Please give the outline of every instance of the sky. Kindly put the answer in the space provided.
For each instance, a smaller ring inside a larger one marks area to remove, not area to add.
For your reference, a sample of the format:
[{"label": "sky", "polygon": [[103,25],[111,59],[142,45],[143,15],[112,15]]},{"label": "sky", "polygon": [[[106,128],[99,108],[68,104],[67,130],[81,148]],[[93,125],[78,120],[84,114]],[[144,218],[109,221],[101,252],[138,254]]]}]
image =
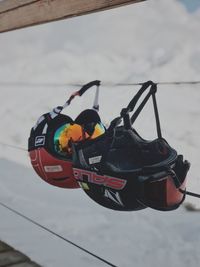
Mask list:
[{"label": "sky", "polygon": [[181,2],[185,5],[189,12],[193,12],[199,9],[200,7],[200,0],[191,0],[193,1],[189,0],[180,0],[180,2]]}]

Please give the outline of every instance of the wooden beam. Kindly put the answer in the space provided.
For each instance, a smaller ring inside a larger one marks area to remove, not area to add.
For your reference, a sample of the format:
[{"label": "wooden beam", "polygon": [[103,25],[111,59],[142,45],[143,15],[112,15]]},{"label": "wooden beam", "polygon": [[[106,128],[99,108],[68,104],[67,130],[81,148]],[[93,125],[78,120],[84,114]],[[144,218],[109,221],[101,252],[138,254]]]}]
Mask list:
[{"label": "wooden beam", "polygon": [[27,5],[31,3],[35,2],[37,1],[31,0],[8,0],[10,1],[5,0],[3,1],[1,1],[0,4],[0,13],[2,13],[6,11],[14,9],[18,7],[23,7],[21,6]]},{"label": "wooden beam", "polygon": [[49,22],[64,19],[96,12],[134,3],[141,2],[147,0],[5,0],[0,3],[0,33],[35,25]]}]

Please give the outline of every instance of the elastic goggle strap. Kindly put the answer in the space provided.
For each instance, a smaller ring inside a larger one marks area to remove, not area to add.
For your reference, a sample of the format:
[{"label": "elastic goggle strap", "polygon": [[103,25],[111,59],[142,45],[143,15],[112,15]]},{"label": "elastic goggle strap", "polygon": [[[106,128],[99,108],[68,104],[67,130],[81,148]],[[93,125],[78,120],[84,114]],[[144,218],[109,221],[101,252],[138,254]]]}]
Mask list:
[{"label": "elastic goggle strap", "polygon": [[50,114],[51,118],[54,118],[61,113],[64,108],[68,107],[73,99],[77,96],[81,96],[89,89],[94,86],[97,86],[93,107],[93,109],[98,110],[99,108],[98,100],[99,96],[99,90],[100,82],[99,80],[95,80],[95,81],[90,82],[84,85],[79,91],[75,91],[69,98],[65,103],[63,106],[58,106],[51,111]]},{"label": "elastic goggle strap", "polygon": [[153,174],[149,176],[150,175],[144,176],[140,176],[139,180],[142,182],[145,181],[147,181],[151,183],[152,182],[160,181],[164,179],[168,179],[166,178],[171,177],[173,181],[175,186],[177,187],[175,188],[179,188],[181,186],[181,182],[180,181],[173,170],[170,167],[169,169],[163,170]]}]

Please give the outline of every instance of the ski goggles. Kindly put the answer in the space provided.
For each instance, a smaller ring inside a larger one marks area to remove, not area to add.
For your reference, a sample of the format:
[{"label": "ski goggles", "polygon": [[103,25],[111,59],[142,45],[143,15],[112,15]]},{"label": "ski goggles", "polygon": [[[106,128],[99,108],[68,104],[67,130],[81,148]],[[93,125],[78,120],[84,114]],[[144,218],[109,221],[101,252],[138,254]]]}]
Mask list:
[{"label": "ski goggles", "polygon": [[76,142],[78,142],[90,139],[94,139],[105,133],[105,128],[101,122],[99,122],[92,126],[92,131],[89,132],[85,130],[83,126],[80,125],[75,123],[75,124],[68,123],[62,126],[58,129],[57,130],[54,135],[54,145],[56,152],[62,155],[66,154],[67,153],[71,153],[71,143]]},{"label": "ski goggles", "polygon": [[148,177],[143,176],[139,177],[140,189],[138,199],[141,203],[148,207],[158,210],[166,211],[169,210],[173,210],[179,207],[184,200],[185,196],[184,192],[185,190],[186,178],[182,179],[181,184],[175,172],[171,170],[172,171],[166,172],[161,172]]}]

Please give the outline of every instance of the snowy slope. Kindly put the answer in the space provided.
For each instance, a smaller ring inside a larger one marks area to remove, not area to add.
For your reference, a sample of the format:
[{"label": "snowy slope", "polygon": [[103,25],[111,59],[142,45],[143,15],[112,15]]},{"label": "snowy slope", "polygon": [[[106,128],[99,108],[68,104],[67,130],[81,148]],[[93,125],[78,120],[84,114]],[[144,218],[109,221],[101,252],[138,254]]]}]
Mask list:
[{"label": "snowy slope", "polygon": [[[118,266],[128,267],[133,266],[141,267],[146,266],[165,267],[172,266],[176,267],[197,266],[200,260],[199,248],[200,244],[200,237],[199,233],[200,229],[199,221],[200,217],[199,213],[188,213],[182,208],[176,211],[165,213],[155,211],[148,209],[138,212],[115,212],[99,206],[88,198],[80,189],[74,190],[62,190],[48,186],[35,175],[31,170],[6,160],[0,160],[1,178],[0,182],[1,194],[1,199],[9,205],[22,212],[59,233],[67,238],[112,262]],[[1,207],[0,208],[1,219],[0,226],[0,237],[23,251],[34,259],[45,266],[51,267],[78,266],[107,266],[86,254],[41,230]]]},{"label": "snowy slope", "polygon": [[[117,87],[107,86],[108,82],[141,82],[150,79],[157,81],[190,80],[200,80],[200,54],[199,43],[200,11],[189,13],[180,1],[150,0],[146,2],[109,11],[7,33],[0,35],[0,84],[1,142],[26,148],[30,129],[41,114],[60,104],[77,88],[70,86],[52,87],[19,85],[7,86],[1,82],[56,83],[85,83],[94,79],[102,80],[100,112],[103,121],[107,123],[120,112],[121,108],[128,103],[139,87]],[[151,210],[129,213],[124,213],[109,211],[92,202],[79,190],[70,191],[54,188],[41,181],[30,167],[30,163],[26,152],[0,144],[0,199],[13,206],[76,242],[120,266],[177,266],[198,266],[199,258],[199,214],[187,214],[184,209],[168,213],[155,212]],[[169,142],[192,163],[188,178],[188,189],[200,192],[199,168],[200,130],[200,96],[199,86],[159,86],[158,97],[163,135]],[[0,207],[0,237],[15,245],[47,267],[77,266],[104,266],[95,260],[35,228]],[[144,114],[136,124],[136,128],[147,138],[152,138],[156,135],[151,104],[145,110]],[[89,92],[81,99],[76,99],[67,113],[74,117],[83,109],[91,105],[93,92]],[[187,201],[198,204],[199,201],[188,197]]]}]

